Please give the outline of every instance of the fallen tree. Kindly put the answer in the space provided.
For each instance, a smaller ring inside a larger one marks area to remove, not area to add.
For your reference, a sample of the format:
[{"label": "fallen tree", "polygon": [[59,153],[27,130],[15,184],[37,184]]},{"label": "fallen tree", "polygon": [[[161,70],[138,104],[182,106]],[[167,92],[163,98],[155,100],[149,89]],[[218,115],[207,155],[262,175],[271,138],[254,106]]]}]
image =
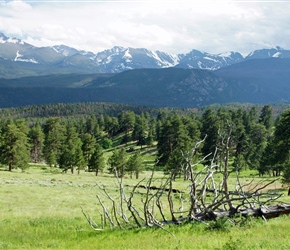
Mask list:
[{"label": "fallen tree", "polygon": [[[153,170],[149,178],[140,180],[137,184],[133,186],[123,185],[123,179],[118,177],[116,172],[116,177],[119,193],[116,197],[112,197],[107,190],[105,186],[97,185],[99,192],[97,196],[100,206],[99,213],[101,217],[101,223],[97,224],[83,209],[82,211],[93,230],[102,230],[107,226],[114,227],[118,227],[122,229],[130,227],[148,227],[157,226],[161,227],[165,230],[163,226],[167,224],[179,224],[192,221],[197,221],[204,222],[222,217],[234,218],[237,215],[246,217],[250,216],[261,217],[265,219],[271,218],[290,213],[290,205],[286,204],[273,204],[282,194],[265,190],[272,184],[279,179],[267,180],[263,180],[256,183],[253,180],[246,183],[242,183],[239,177],[239,172],[236,170],[236,178],[234,190],[230,190],[229,181],[229,157],[231,145],[231,128],[230,125],[228,133],[221,137],[221,141],[212,155],[208,155],[197,162],[193,162],[198,152],[198,149],[206,137],[195,145],[190,152],[183,152],[183,155],[186,160],[186,166],[181,166],[189,178],[184,181],[188,183],[185,190],[173,189],[176,172],[180,170],[180,166],[175,169],[167,176],[162,179],[157,186],[154,176],[155,171]],[[203,170],[195,171],[197,165],[203,162],[211,156],[210,164],[204,166]]]}]

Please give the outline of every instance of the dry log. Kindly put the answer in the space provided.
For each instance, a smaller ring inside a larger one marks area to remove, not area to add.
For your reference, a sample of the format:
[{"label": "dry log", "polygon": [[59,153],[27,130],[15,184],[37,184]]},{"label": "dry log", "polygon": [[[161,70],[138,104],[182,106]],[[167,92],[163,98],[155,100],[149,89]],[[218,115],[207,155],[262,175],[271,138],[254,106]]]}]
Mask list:
[{"label": "dry log", "polygon": [[274,218],[285,214],[290,214],[290,204],[276,204],[278,205],[273,205],[265,207],[261,207],[261,212],[264,217],[268,219],[270,218]]},{"label": "dry log", "polygon": [[[253,216],[256,217],[263,217],[267,219],[278,217],[282,215],[289,214],[290,214],[290,204],[277,204],[275,205],[263,206],[256,208],[246,208],[238,210],[236,214],[240,214],[245,217]],[[214,211],[216,212],[212,212],[212,215],[217,218],[224,217],[229,217],[231,216],[230,211]]]},{"label": "dry log", "polygon": [[[154,186],[150,186],[148,187],[144,185],[139,185],[136,187],[146,189],[147,191],[147,189],[151,190],[155,190],[167,192],[169,191],[169,188],[161,188]],[[172,188],[171,192],[174,193],[184,193],[184,192],[177,189]]]}]

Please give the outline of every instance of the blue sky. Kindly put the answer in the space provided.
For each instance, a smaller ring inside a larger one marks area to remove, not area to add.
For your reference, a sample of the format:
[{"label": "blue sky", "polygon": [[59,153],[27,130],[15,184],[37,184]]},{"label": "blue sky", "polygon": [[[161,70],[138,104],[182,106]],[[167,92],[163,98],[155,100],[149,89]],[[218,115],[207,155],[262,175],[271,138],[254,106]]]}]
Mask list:
[{"label": "blue sky", "polygon": [[64,0],[10,1],[0,0],[0,31],[9,36],[14,36],[22,39],[36,46],[47,46],[63,44],[85,50],[96,52],[118,46],[158,50],[170,53],[186,53],[193,49],[200,50],[215,54],[230,51],[238,51],[245,54],[257,49],[279,46],[285,49],[290,49],[290,1],[224,1],[220,0],[210,1],[157,1],[124,1],[120,0],[112,1],[76,1]]}]

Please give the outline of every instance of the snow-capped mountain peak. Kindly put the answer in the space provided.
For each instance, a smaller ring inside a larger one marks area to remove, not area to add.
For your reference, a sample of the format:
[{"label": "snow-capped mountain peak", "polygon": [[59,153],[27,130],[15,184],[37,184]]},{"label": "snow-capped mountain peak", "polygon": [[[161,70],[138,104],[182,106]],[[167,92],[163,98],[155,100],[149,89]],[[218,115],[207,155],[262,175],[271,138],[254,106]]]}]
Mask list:
[{"label": "snow-capped mountain peak", "polygon": [[175,66],[179,61],[179,57],[176,55],[166,53],[158,51],[153,51],[143,48],[127,48],[116,46],[111,49],[100,52],[96,54],[96,60],[103,71],[116,72],[137,68],[163,68]]},{"label": "snow-capped mountain peak", "polygon": [[286,50],[279,46],[274,47],[269,49],[266,49],[256,50],[250,53],[249,54],[245,59],[258,59],[273,58],[271,57],[278,58],[290,58],[290,51],[288,50]]},{"label": "snow-capped mountain peak", "polygon": [[[194,49],[186,54],[172,54],[156,50],[155,51],[144,48],[134,48],[130,47],[126,48],[118,46],[96,53],[80,50],[64,45],[57,45],[49,47],[38,47],[28,44],[17,38],[9,38],[0,32],[0,59],[5,62],[9,61],[15,63],[21,62],[22,66],[26,63],[30,65],[41,65],[41,67],[47,67],[47,74],[49,67],[59,70],[57,72],[65,73],[69,72],[104,73],[118,73],[127,70],[145,68],[165,68],[172,67],[211,70],[215,70],[250,59],[283,58],[290,58],[290,50],[286,50],[278,46],[270,49],[265,49],[257,50],[244,57],[238,52],[229,51],[217,54],[212,54]],[[42,68],[41,72],[44,72]]]},{"label": "snow-capped mountain peak", "polygon": [[20,39],[14,37],[10,37],[10,38],[6,36],[2,33],[0,31],[0,43],[8,43],[19,44],[24,45],[24,42]]},{"label": "snow-capped mountain peak", "polygon": [[222,67],[228,66],[232,64],[237,63],[243,60],[244,59],[242,55],[240,53],[236,52],[226,52],[218,54],[211,54],[209,53],[196,50],[192,50],[181,59],[179,65],[176,67],[189,68],[196,68],[208,70],[216,70]]}]

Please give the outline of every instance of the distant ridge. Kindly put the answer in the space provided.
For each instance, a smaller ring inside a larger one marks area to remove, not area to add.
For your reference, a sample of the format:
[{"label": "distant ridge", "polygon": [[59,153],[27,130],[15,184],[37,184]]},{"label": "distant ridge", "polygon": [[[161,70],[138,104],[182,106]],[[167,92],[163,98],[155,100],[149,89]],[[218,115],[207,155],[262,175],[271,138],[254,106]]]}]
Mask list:
[{"label": "distant ridge", "polygon": [[125,71],[118,74],[67,74],[27,77],[12,79],[0,79],[0,107],[12,107],[41,104],[88,102],[109,102],[133,105],[143,105],[153,107],[174,107],[189,108],[205,106],[215,103],[223,104],[235,102],[244,103],[289,103],[290,83],[290,59],[271,58],[269,59],[254,59],[213,71],[194,69],[167,68],[163,69],[137,69]]}]

